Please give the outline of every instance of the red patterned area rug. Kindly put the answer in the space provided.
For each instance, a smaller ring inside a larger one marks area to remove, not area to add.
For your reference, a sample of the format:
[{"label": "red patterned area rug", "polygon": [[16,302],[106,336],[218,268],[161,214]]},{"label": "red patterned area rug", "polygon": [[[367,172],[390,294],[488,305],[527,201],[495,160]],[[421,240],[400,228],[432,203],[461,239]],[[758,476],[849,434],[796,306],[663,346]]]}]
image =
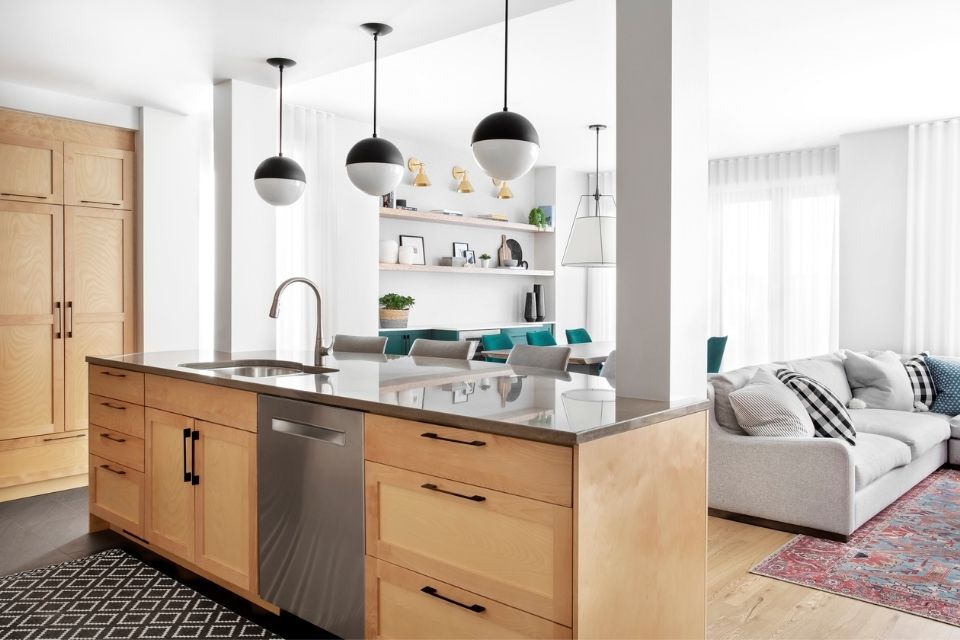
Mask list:
[{"label": "red patterned area rug", "polygon": [[923,481],[856,531],[847,543],[837,542],[799,535],[754,567],[752,573],[809,587],[960,626],[960,470],[941,469]]}]

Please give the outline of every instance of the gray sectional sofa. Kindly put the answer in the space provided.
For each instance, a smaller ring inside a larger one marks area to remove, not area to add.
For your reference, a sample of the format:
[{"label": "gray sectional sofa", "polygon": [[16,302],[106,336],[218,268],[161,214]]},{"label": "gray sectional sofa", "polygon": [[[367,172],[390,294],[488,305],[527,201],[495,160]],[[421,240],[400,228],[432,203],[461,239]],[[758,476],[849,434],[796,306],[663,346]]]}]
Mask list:
[{"label": "gray sectional sofa", "polygon": [[[711,402],[709,449],[709,503],[711,514],[782,529],[846,540],[851,533],[945,463],[960,464],[960,423],[942,414],[871,409],[849,410],[857,432],[856,447],[835,438],[792,438],[748,436],[739,426],[728,395],[747,384],[760,367],[746,367],[710,377],[708,393]],[[827,386],[845,404],[853,397],[844,371],[842,352],[806,359],[760,365],[769,371],[785,368],[810,376]]]}]

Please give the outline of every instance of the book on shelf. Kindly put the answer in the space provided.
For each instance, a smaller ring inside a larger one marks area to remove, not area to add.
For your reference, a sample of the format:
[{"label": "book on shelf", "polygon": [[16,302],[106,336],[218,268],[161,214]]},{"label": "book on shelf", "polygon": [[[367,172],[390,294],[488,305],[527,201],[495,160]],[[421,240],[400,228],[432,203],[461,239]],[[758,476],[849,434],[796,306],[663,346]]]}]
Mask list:
[{"label": "book on shelf", "polygon": [[447,209],[435,209],[431,212],[435,213],[453,216],[463,216],[463,213],[459,211]]},{"label": "book on shelf", "polygon": [[476,217],[481,219],[497,221],[502,222],[508,222],[509,218],[505,214],[495,213],[490,214],[481,214]]}]

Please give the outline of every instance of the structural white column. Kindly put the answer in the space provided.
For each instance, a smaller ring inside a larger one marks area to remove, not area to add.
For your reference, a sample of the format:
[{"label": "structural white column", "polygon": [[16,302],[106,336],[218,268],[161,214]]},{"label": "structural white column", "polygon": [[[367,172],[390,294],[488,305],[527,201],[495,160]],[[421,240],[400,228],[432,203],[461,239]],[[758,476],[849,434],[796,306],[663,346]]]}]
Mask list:
[{"label": "structural white column", "polygon": [[263,201],[255,191],[253,177],[256,168],[262,160],[277,153],[277,95],[276,90],[235,80],[227,80],[214,87],[214,158],[216,181],[216,292],[214,345],[217,350],[232,352],[275,348],[275,321],[267,317],[276,284],[275,253],[275,208]]},{"label": "structural white column", "polygon": [[707,0],[617,0],[617,186],[618,204],[617,249],[617,390],[619,395],[659,400],[701,397],[705,395],[707,323],[706,319],[707,111]]}]

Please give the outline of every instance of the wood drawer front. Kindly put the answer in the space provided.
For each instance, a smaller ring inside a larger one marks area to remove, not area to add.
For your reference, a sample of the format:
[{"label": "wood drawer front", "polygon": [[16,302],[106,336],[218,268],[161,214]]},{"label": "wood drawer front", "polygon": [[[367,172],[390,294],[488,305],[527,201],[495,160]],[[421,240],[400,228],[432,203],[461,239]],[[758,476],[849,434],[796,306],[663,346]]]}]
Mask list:
[{"label": "wood drawer front", "polygon": [[[84,474],[86,470],[88,441],[86,432],[74,432],[26,439],[5,441],[0,449],[0,488],[37,482],[50,479]],[[27,446],[19,446],[22,441]]]},{"label": "wood drawer front", "polygon": [[89,365],[89,390],[91,394],[103,396],[136,404],[144,405],[144,374],[131,371],[95,365]]},{"label": "wood drawer front", "polygon": [[145,404],[149,407],[196,418],[253,432],[257,431],[257,397],[255,393],[219,386],[148,374],[145,379]]},{"label": "wood drawer front", "polygon": [[91,454],[133,469],[140,472],[144,472],[144,441],[140,438],[94,425],[90,425],[90,441],[89,446]]},{"label": "wood drawer front", "polygon": [[[569,448],[485,433],[375,415],[367,414],[365,418],[365,459],[396,467],[412,470],[565,506],[572,507],[573,449]],[[436,437],[422,435],[433,433]]]},{"label": "wood drawer front", "polygon": [[144,476],[141,472],[91,454],[89,460],[89,470],[90,512],[135,535],[143,537],[144,496]]},{"label": "wood drawer front", "polygon": [[572,509],[378,464],[367,461],[365,466],[366,534],[367,554],[567,626],[572,625]]},{"label": "wood drawer front", "polygon": [[[439,581],[368,556],[366,560],[366,638],[474,638],[479,639],[522,638],[541,638],[564,639],[573,637],[571,629]],[[469,607],[476,605],[483,607],[483,611],[475,611],[442,599],[448,598]],[[424,592],[424,588],[434,590],[434,595]]]},{"label": "wood drawer front", "polygon": [[140,438],[144,437],[144,406],[102,396],[90,395],[89,400],[89,424],[104,427]]}]

